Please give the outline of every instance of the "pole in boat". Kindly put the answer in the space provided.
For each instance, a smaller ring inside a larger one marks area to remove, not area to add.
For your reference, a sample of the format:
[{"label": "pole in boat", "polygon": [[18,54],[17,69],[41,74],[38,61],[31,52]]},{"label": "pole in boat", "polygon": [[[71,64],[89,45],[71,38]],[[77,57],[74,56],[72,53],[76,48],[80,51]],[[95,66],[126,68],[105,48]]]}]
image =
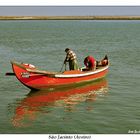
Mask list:
[{"label": "pole in boat", "polygon": [[61,68],[60,72],[62,72],[64,66],[64,62]]},{"label": "pole in boat", "polygon": [[67,63],[65,63],[65,70],[66,72],[66,67]]},{"label": "pole in boat", "polygon": [[[62,71],[64,66],[64,62],[60,71],[61,73]],[[65,72],[66,70],[66,62],[65,64]]]}]

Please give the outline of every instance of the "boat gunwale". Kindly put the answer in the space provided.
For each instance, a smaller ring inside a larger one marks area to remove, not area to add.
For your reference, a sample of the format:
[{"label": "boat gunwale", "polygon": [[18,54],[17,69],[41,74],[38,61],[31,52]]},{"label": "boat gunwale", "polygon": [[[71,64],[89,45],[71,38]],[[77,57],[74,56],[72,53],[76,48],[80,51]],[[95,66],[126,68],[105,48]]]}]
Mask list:
[{"label": "boat gunwale", "polygon": [[27,68],[22,65],[23,64],[18,62],[12,61],[11,60],[11,64],[14,65],[15,65],[25,70],[30,73],[38,73],[36,74],[40,73],[38,74],[45,76],[56,78],[77,78],[93,75],[99,73],[108,69],[109,68],[109,64],[105,66],[100,67],[97,69],[96,70],[83,72],[81,71],[83,73],[73,74],[67,74],[55,72],[41,71],[39,70],[39,72],[38,71],[37,69],[37,71],[35,71],[31,69]]},{"label": "boat gunwale", "polygon": [[109,65],[102,67],[93,71],[89,71],[84,73],[76,74],[55,74],[55,77],[58,78],[75,78],[87,76],[93,75],[97,73],[101,72],[108,69]]}]

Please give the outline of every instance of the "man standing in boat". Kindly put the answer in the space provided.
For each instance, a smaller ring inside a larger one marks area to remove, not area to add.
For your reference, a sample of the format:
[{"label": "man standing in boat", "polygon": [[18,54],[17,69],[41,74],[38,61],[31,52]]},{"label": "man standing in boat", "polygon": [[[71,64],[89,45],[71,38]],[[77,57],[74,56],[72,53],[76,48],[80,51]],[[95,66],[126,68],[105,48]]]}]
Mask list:
[{"label": "man standing in boat", "polygon": [[64,64],[66,64],[66,62],[69,62],[69,69],[72,70],[78,70],[79,68],[78,67],[76,54],[70,49],[68,48],[65,49],[66,55],[66,57],[64,61]]}]

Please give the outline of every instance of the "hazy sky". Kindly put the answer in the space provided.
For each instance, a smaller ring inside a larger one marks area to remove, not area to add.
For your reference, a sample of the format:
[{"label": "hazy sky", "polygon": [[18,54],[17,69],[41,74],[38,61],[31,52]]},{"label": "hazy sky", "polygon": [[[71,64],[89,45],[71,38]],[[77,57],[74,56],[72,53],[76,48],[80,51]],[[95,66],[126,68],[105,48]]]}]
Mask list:
[{"label": "hazy sky", "polygon": [[19,15],[28,16],[64,16],[68,16],[73,15],[77,16],[78,15],[82,16],[107,15],[137,15],[135,16],[139,15],[140,17],[140,6],[0,6],[0,16],[21,16]]}]

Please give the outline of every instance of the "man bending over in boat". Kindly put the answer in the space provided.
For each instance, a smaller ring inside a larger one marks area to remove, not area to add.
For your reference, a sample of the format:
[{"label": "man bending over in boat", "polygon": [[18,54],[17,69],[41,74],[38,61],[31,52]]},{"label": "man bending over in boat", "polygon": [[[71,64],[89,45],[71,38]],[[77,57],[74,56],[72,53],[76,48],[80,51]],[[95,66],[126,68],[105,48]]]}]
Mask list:
[{"label": "man bending over in boat", "polygon": [[108,64],[108,57],[106,54],[105,57],[100,61],[96,61],[94,57],[90,56],[88,56],[84,59],[84,63],[86,67],[87,68],[83,70],[85,71],[90,70],[96,70],[96,67],[105,66]]},{"label": "man bending over in boat", "polygon": [[69,62],[69,69],[72,70],[78,70],[79,68],[78,67],[76,54],[70,49],[68,48],[65,49],[66,55],[66,57],[64,61],[64,64],[66,64],[66,62]]},{"label": "man bending over in boat", "polygon": [[96,59],[95,61],[94,57],[90,56],[88,56],[84,59],[84,63],[86,67],[87,68],[83,70],[95,70],[96,68]]}]

